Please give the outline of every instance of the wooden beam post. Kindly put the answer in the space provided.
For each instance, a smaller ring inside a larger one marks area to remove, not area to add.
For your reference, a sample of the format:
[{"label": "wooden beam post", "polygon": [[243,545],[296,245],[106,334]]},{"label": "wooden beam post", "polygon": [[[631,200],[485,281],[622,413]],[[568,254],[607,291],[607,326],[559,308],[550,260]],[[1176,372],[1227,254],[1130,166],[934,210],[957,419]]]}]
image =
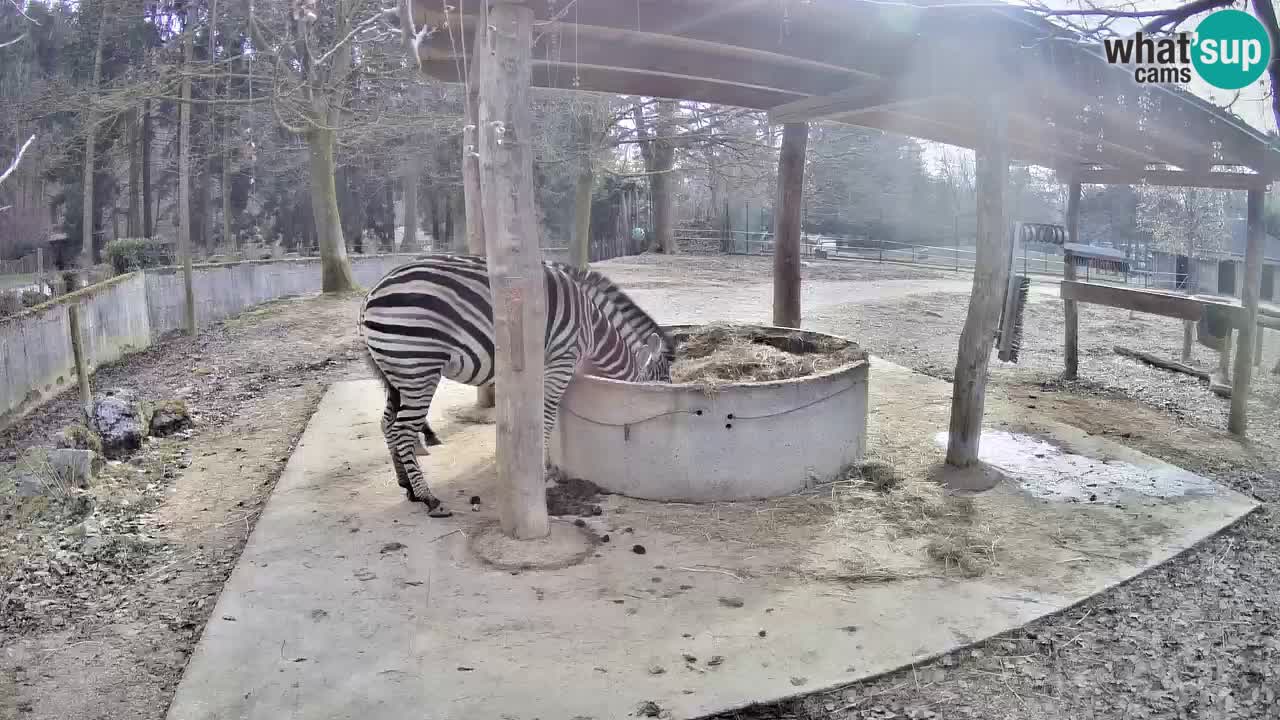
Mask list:
[{"label": "wooden beam post", "polygon": [[801,231],[805,159],[807,148],[808,124],[804,122],[784,123],[778,166],[775,224],[773,326],[799,328],[801,324]]},{"label": "wooden beam post", "polygon": [[1007,140],[1008,121],[1004,99],[996,95],[991,101],[983,126],[980,145],[976,150],[977,242],[973,287],[966,321],[961,335],[953,384],[953,394],[946,461],[952,466],[965,467],[977,462],[979,450],[989,360],[1008,275],[1011,236],[1005,223],[1005,201],[1009,164],[1009,152]]},{"label": "wooden beam post", "polygon": [[1261,189],[1250,189],[1247,198],[1247,241],[1244,278],[1241,295],[1244,315],[1238,331],[1238,342],[1232,389],[1231,406],[1228,423],[1229,432],[1242,437],[1246,434],[1248,404],[1255,345],[1255,333],[1260,332],[1257,324],[1265,235],[1263,220],[1266,192]]},{"label": "wooden beam post", "polygon": [[[486,256],[486,239],[484,230],[483,205],[480,178],[479,147],[479,69],[488,57],[488,52],[473,52],[466,92],[464,114],[465,120],[462,164],[466,244],[468,253],[479,256]],[[493,408],[495,404],[495,384],[477,388],[477,406],[481,408]],[[481,35],[477,33],[472,42],[479,42]]]},{"label": "wooden beam post", "polygon": [[478,52],[486,55],[480,64],[478,116],[480,186],[493,306],[497,394],[496,403],[497,429],[498,509],[503,533],[518,539],[533,539],[548,536],[549,526],[545,495],[543,417],[544,385],[545,284],[533,198],[533,154],[529,97],[533,12],[529,6],[500,1],[492,6]]},{"label": "wooden beam post", "polygon": [[[1075,380],[1078,376],[1078,306],[1075,300],[1064,300],[1064,311],[1065,332],[1064,339],[1064,370],[1062,376],[1064,380]],[[1081,198],[1081,183],[1073,181],[1069,184],[1066,217],[1067,243],[1078,244],[1079,215]],[[1064,249],[1063,263],[1064,280],[1076,281],[1076,268],[1070,252]]]},{"label": "wooden beam post", "polygon": [[1194,326],[1194,321],[1184,319],[1183,324],[1184,328],[1183,341],[1181,352],[1181,358],[1182,362],[1187,363],[1191,360]]},{"label": "wooden beam post", "polygon": [[[79,300],[73,300],[67,304],[68,326],[80,398],[81,408],[87,421],[93,416],[93,405],[87,356],[84,346],[84,332],[81,324],[80,305]],[[71,272],[65,276],[68,294],[75,292],[81,285],[76,275]]]}]

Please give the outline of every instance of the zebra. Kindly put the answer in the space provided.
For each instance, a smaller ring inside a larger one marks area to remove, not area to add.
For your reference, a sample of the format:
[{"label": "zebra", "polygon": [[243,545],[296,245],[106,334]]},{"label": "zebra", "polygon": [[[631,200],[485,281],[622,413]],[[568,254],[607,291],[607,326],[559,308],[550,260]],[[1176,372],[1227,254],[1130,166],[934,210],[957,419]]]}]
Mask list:
[{"label": "zebra", "polygon": [[[392,270],[367,293],[360,316],[367,358],[384,387],[386,400],[381,426],[400,487],[405,489],[408,500],[425,502],[430,517],[448,517],[452,513],[430,492],[414,451],[420,433],[426,448],[441,444],[425,419],[441,377],[479,387],[494,382],[495,370],[492,299],[485,257],[443,254],[420,259]],[[543,262],[546,290],[544,405],[544,440],[549,440],[563,394],[581,363],[590,362],[596,375],[612,379],[641,382],[669,382],[676,349],[668,333],[602,274],[552,262]]]}]

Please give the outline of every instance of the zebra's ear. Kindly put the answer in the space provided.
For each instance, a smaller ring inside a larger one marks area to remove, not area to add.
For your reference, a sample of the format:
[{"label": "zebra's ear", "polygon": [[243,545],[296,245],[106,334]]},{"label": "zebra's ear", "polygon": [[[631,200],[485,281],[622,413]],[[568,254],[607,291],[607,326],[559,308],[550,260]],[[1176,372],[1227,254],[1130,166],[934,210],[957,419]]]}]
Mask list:
[{"label": "zebra's ear", "polygon": [[650,358],[657,358],[663,350],[663,342],[661,336],[657,333],[652,333],[647,340],[646,346],[649,352]]}]

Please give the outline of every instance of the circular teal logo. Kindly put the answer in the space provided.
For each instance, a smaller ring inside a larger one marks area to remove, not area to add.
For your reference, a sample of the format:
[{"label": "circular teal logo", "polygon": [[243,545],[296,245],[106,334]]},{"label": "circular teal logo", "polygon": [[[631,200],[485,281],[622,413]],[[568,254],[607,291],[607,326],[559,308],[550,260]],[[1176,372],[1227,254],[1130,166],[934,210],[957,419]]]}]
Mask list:
[{"label": "circular teal logo", "polygon": [[1251,14],[1240,10],[1228,9],[1214,12],[1201,21],[1197,28],[1192,57],[1194,67],[1203,80],[1214,87],[1225,90],[1237,90],[1256,82],[1265,72],[1273,51],[1268,33],[1260,21]]}]

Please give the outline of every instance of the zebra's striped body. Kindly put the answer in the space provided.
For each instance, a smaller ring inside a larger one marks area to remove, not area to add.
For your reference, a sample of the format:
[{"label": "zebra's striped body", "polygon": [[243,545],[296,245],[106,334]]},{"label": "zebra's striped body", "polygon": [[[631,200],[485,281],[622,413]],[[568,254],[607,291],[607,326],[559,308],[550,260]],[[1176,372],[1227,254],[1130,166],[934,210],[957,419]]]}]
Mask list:
[{"label": "zebra's striped body", "polygon": [[[425,501],[434,517],[449,514],[428,489],[414,452],[418,432],[424,433],[428,445],[439,444],[426,421],[432,397],[442,377],[479,387],[493,382],[495,373],[492,301],[485,258],[468,256],[431,256],[397,268],[384,277],[367,295],[360,317],[368,354],[388,391],[382,426],[400,486],[406,489],[409,499]],[[579,364],[589,360],[596,374],[613,379],[669,381],[674,348],[667,334],[618,288],[600,274],[545,262],[546,298],[544,433],[548,438],[556,420],[560,401]]]}]

